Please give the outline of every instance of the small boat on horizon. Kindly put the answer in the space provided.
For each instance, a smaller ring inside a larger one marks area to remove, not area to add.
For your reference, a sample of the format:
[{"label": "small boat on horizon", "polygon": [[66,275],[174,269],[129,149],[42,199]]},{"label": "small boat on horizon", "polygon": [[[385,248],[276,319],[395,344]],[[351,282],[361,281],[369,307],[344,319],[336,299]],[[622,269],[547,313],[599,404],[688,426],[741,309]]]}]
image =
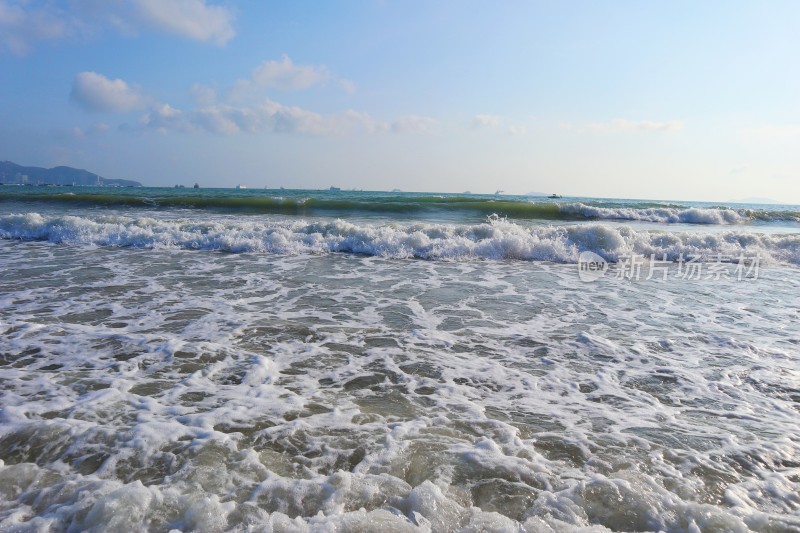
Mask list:
[{"label": "small boat on horizon", "polygon": [[558,199],[562,198],[562,195],[554,194],[552,194],[547,197],[550,199]]},{"label": "small boat on horizon", "polygon": [[331,186],[329,190],[332,191],[341,191],[341,188],[339,187]]},{"label": "small boat on horizon", "polygon": [[238,184],[236,187],[237,190],[243,189],[247,189],[247,186],[243,184]]}]

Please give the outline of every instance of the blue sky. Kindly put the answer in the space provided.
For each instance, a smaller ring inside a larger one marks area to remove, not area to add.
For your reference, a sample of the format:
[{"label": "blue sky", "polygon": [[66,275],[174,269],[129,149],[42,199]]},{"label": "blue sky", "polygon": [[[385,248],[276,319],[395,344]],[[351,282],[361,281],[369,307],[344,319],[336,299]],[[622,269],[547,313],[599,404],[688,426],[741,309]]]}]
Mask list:
[{"label": "blue sky", "polygon": [[262,186],[312,188],[336,185],[345,188],[526,193],[536,191],[588,196],[712,200],[766,197],[800,204],[800,3],[760,1],[649,2],[617,1],[394,1],[288,2],[185,0],[0,0],[0,159],[36,166],[68,165],[88,169],[110,178],[136,179],[148,185]]}]

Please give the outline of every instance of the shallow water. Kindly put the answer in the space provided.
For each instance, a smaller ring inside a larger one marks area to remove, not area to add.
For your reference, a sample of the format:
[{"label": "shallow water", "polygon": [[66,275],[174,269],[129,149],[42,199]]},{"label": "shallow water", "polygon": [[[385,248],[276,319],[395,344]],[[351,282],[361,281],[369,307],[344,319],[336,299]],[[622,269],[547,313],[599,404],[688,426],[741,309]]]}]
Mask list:
[{"label": "shallow water", "polygon": [[240,253],[188,249],[184,246],[110,246],[79,230],[70,241],[0,240],[3,277],[0,283],[0,454],[0,529],[12,531],[89,530],[412,531],[591,531],[800,531],[800,329],[800,280],[793,262],[779,259],[763,266],[757,278],[632,280],[609,275],[593,283],[580,283],[575,264],[495,259],[476,254],[445,261],[307,250],[296,256],[286,250],[245,249]]}]

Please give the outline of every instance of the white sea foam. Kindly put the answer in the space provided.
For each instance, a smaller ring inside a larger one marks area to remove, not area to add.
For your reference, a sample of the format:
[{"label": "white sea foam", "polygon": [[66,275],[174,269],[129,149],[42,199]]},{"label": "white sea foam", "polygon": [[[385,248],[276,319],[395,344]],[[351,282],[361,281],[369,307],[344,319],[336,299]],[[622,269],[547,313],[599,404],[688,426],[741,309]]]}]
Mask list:
[{"label": "white sea foam", "polygon": [[[798,385],[796,311],[800,304],[795,266],[775,266],[752,284],[723,279],[719,284],[632,282],[614,279],[581,285],[574,266],[520,261],[406,261],[326,252],[214,254],[188,252],[184,243],[87,247],[104,227],[151,235],[204,234],[183,222],[117,218],[41,219],[30,226],[75,224],[62,235],[79,236],[76,247],[0,240],[3,283],[0,287],[0,451],[0,531],[82,530],[323,531],[748,531],[792,531],[800,528]],[[205,222],[206,234],[236,232],[258,242],[274,226],[289,231],[288,243],[298,241],[287,223]],[[576,226],[570,237],[594,248],[625,247],[628,235],[608,226]],[[323,222],[348,233],[429,231],[428,238],[450,238],[453,226],[382,227]],[[499,221],[465,228],[484,239],[522,235],[531,230]]]},{"label": "white sea foam", "polygon": [[145,248],[167,248],[286,254],[316,254],[344,252],[395,258],[417,258],[454,260],[477,259],[512,259],[575,263],[582,251],[591,251],[612,262],[635,253],[675,261],[682,257],[708,261],[759,255],[764,263],[800,264],[800,234],[762,234],[753,231],[735,230],[720,232],[660,231],[594,223],[565,226],[538,225],[526,226],[494,217],[485,223],[468,225],[423,223],[391,224],[356,223],[340,220],[278,220],[274,221],[222,218],[214,220],[141,218],[121,216],[58,216],[27,213],[0,216],[0,237],[7,239],[38,240],[69,244]]}]

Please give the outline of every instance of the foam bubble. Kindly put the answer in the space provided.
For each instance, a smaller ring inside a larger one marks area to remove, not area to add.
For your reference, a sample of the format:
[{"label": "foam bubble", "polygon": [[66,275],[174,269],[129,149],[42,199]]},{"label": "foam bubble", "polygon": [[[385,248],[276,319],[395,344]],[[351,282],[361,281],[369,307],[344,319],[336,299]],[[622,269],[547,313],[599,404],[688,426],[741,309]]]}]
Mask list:
[{"label": "foam bubble", "polygon": [[[175,244],[156,248],[85,245],[108,225],[132,225],[175,236],[178,229],[199,236],[189,223],[242,240],[263,238],[265,229],[280,229],[288,247],[302,237],[338,230],[357,240],[382,232],[384,242],[409,236],[417,248],[459,236],[463,252],[475,253],[469,242],[524,255],[526,239],[562,236],[564,248],[593,247],[610,256],[646,237],[639,230],[601,225],[535,229],[501,220],[466,226],[421,224],[385,226],[329,221],[291,222],[81,217],[75,224],[87,224],[83,244],[58,246],[38,241],[0,240],[3,283],[0,287],[0,395],[0,530],[254,530],[519,531],[663,530],[668,531],[790,531],[797,528],[798,387],[796,267],[772,266],[754,283],[728,279],[714,283],[631,281],[608,276],[600,283],[582,284],[573,265],[525,261],[402,261],[390,256],[320,253],[200,253]],[[659,247],[719,246],[720,233],[691,237],[662,234]],[[736,241],[736,246],[763,246],[762,235]],[[33,227],[57,221],[43,216]]]}]

